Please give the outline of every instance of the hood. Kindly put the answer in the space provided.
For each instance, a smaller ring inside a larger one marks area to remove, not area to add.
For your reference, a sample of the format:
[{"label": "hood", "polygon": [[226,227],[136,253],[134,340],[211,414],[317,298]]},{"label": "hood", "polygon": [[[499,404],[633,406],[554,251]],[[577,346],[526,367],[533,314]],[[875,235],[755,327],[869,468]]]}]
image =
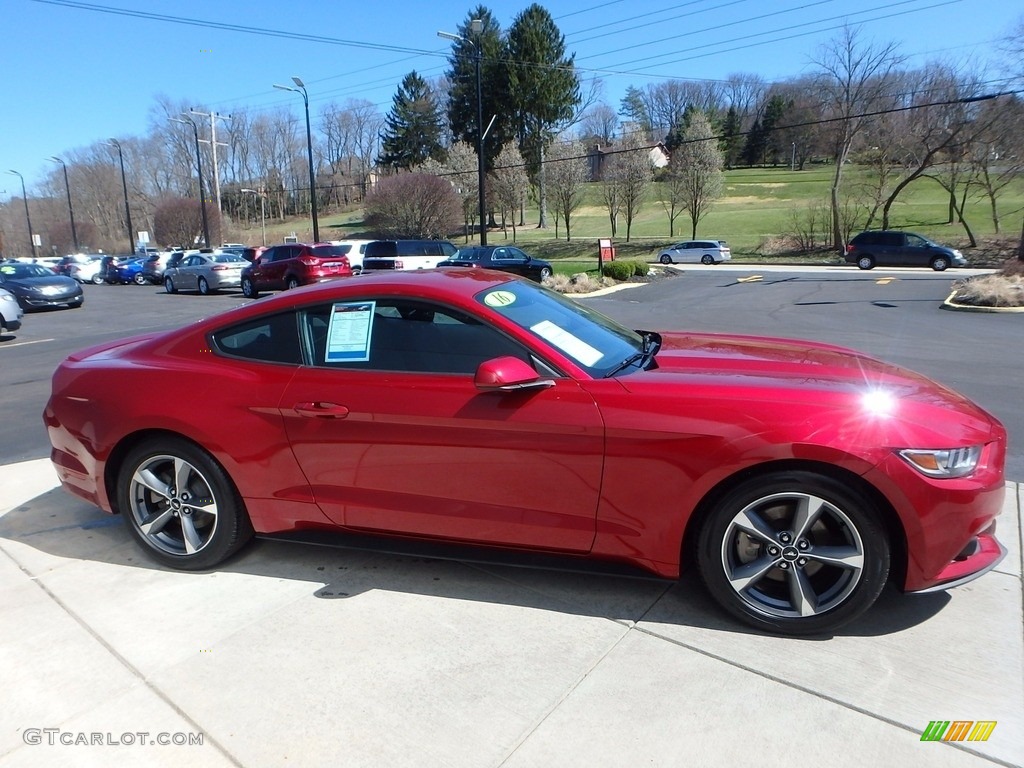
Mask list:
[{"label": "hood", "polygon": [[941,407],[953,406],[981,414],[981,410],[965,397],[919,374],[847,348],[814,342],[775,338],[717,334],[664,333],[656,358],[657,367],[637,375],[620,377],[620,381],[630,391],[646,380],[662,382],[673,377],[680,383],[713,385],[718,388],[753,389],[770,389],[773,397],[782,400],[805,400],[812,397],[817,401],[844,400],[852,396],[862,397],[869,392],[883,391],[896,398],[909,398]]}]

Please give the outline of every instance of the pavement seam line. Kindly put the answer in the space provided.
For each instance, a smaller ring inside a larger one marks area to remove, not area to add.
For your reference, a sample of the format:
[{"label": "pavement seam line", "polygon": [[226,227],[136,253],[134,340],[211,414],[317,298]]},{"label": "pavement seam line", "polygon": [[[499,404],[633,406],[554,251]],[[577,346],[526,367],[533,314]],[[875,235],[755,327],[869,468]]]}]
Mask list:
[{"label": "pavement seam line", "polygon": [[207,731],[157,686],[150,681],[145,675],[101,636],[81,617],[67,606],[53,591],[12,556],[1,544],[0,551],[10,561],[55,604],[68,616],[73,620],[132,675],[164,702],[187,723],[204,735],[204,744],[208,740],[231,764],[243,768],[245,767],[231,752]]},{"label": "pavement seam line", "polygon": [[567,687],[559,698],[528,726],[503,758],[496,764],[498,768],[506,764],[526,742],[561,706],[608,656],[628,637],[632,630],[636,628],[635,624],[631,626],[615,620],[610,621],[624,627],[624,631],[606,650],[600,657],[596,660]]},{"label": "pavement seam line", "polygon": [[[651,630],[636,625],[635,630],[646,635],[672,644],[740,670],[841,707],[920,737],[921,731],[893,719],[874,713],[859,706],[813,689],[716,654],[682,641],[659,634]],[[1020,764],[1008,762],[1000,758],[980,753],[957,742],[942,742],[950,747],[997,765],[1007,768],[1021,768]]]}]

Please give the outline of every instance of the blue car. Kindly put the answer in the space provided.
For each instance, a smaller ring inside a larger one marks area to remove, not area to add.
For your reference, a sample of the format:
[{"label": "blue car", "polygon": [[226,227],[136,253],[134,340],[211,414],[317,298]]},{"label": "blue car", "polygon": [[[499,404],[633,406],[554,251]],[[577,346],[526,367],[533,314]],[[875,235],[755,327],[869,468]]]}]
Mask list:
[{"label": "blue car", "polygon": [[149,281],[143,270],[146,258],[134,258],[126,261],[112,261],[108,266],[104,281],[109,284],[123,284],[134,283],[138,285],[146,285]]}]

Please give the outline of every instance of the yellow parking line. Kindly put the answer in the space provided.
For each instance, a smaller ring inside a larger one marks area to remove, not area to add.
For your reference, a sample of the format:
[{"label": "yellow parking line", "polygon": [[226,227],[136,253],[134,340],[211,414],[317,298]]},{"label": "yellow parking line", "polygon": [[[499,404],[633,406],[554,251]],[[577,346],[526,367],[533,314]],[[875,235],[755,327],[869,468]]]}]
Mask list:
[{"label": "yellow parking line", "polygon": [[737,278],[737,282],[745,283],[746,282],[752,282],[764,280],[762,275],[753,275],[747,277]]},{"label": "yellow parking line", "polygon": [[876,284],[881,285],[887,285],[892,282],[898,279],[894,277],[884,277],[876,280]]}]

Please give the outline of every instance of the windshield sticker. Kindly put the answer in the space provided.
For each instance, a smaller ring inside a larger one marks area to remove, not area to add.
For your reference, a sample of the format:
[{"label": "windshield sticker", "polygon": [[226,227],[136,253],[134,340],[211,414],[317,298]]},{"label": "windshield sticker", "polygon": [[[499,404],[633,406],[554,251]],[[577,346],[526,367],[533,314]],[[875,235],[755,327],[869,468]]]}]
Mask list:
[{"label": "windshield sticker", "polygon": [[375,302],[334,303],[331,313],[325,356],[325,362],[361,362],[369,360],[371,333]]},{"label": "windshield sticker", "polygon": [[585,366],[592,367],[604,356],[601,352],[570,333],[560,328],[553,323],[545,320],[531,327],[532,331]]},{"label": "windshield sticker", "polygon": [[507,306],[515,302],[516,296],[513,292],[501,290],[497,290],[489,293],[485,296],[483,300],[486,305],[490,307],[502,307]]}]

